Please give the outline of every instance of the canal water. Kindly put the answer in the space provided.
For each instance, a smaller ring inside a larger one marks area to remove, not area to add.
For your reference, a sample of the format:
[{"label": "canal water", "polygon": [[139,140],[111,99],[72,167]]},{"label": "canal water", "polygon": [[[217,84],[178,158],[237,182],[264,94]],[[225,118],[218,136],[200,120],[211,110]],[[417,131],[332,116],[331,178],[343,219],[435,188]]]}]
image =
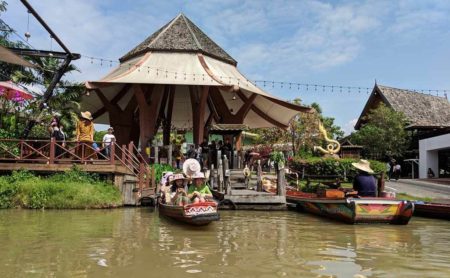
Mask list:
[{"label": "canal water", "polygon": [[450,221],[415,218],[406,226],[380,225],[346,225],[291,211],[277,212],[221,211],[222,220],[205,227],[191,227],[159,217],[157,211],[152,212],[147,207],[109,210],[0,210],[0,277],[246,277],[450,277]]}]

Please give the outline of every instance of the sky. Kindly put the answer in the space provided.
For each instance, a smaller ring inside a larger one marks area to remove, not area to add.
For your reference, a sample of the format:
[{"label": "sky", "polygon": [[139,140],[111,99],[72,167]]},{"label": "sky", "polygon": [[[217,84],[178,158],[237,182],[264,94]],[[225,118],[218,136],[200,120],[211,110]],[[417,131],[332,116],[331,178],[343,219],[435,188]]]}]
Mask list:
[{"label": "sky", "polygon": [[[238,61],[238,68],[250,80],[270,80],[286,82],[282,87],[279,83],[272,87],[269,83],[263,89],[285,100],[300,98],[304,104],[319,103],[325,116],[334,117],[336,122],[347,134],[351,132],[369,96],[367,88],[372,88],[375,83],[398,88],[421,90],[450,89],[450,1],[404,0],[395,1],[383,0],[364,1],[274,0],[226,0],[169,0],[163,1],[132,0],[28,0],[71,51],[85,56],[74,64],[81,70],[66,77],[77,81],[96,80],[107,74],[118,63],[102,62],[84,57],[88,56],[116,60],[182,12],[211,38]],[[29,26],[26,8],[17,0],[8,0],[8,10],[0,16],[5,21],[23,37],[25,32],[31,32],[29,43],[36,49],[60,49],[35,19],[30,16]],[[313,86],[291,86],[287,83],[315,84],[360,87],[364,89],[323,90],[320,86],[315,90]]]}]

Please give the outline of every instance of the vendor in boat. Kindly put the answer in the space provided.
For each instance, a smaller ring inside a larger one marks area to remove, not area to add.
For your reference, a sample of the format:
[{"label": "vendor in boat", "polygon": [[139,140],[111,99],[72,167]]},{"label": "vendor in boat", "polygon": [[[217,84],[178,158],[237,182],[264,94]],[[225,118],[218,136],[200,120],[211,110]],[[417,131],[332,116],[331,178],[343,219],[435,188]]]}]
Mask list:
[{"label": "vendor in boat", "polygon": [[358,163],[351,163],[359,172],[354,178],[353,183],[353,189],[357,191],[359,196],[364,197],[377,197],[377,183],[376,178],[372,175],[374,172],[370,167],[370,162],[366,160],[361,159]]},{"label": "vendor in boat", "polygon": [[172,184],[170,188],[171,193],[170,194],[170,199],[172,204],[180,206],[183,206],[189,203],[189,199],[187,197],[186,186],[185,181],[186,179],[182,173],[178,173],[180,174],[174,174],[171,178],[171,182]]},{"label": "vendor in boat", "polygon": [[213,197],[211,192],[208,186],[206,185],[205,180],[205,176],[203,172],[197,172],[192,176],[193,182],[189,187],[188,192],[188,196],[189,200],[193,203],[205,202],[205,199],[210,199]]}]

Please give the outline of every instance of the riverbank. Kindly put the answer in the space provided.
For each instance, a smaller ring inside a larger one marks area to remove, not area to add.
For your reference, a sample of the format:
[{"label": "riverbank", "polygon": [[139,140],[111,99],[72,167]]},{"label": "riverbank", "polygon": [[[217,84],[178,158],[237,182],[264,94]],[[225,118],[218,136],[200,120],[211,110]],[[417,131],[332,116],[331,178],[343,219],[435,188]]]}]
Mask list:
[{"label": "riverbank", "polygon": [[100,180],[95,176],[81,171],[75,168],[69,171],[48,176],[37,176],[28,171],[20,171],[14,172],[10,175],[0,177],[0,208],[17,208],[40,209],[73,209],[108,208],[113,208],[122,206],[122,197],[120,191],[113,185]]}]

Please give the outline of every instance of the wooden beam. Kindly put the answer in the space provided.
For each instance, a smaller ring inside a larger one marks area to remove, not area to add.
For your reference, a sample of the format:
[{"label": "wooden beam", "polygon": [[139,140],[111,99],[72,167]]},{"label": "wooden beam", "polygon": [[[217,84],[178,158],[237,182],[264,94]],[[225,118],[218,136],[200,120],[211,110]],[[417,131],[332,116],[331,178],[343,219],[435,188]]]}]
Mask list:
[{"label": "wooden beam", "polygon": [[244,120],[251,108],[255,99],[256,99],[257,95],[258,94],[253,93],[249,98],[246,98],[245,94],[241,91],[239,90],[238,89],[237,94],[241,99],[244,103],[236,114],[235,116],[239,119],[239,123],[243,123]]},{"label": "wooden beam", "polygon": [[156,134],[158,130],[165,119],[165,112],[168,98],[169,86],[170,85],[166,85],[165,84],[163,97],[161,103],[161,107],[159,111],[157,122],[155,128],[155,132]]},{"label": "wooden beam", "polygon": [[169,97],[167,105],[167,111],[165,117],[165,122],[163,136],[164,145],[169,145],[170,143],[170,135],[172,120],[172,115],[174,102],[175,92],[175,88],[177,88],[173,85],[169,85]]},{"label": "wooden beam", "polygon": [[233,119],[233,116],[229,110],[228,106],[227,106],[226,102],[221,94],[221,93],[217,87],[213,87],[212,86],[210,95],[215,108],[217,109],[217,112],[221,119],[220,122],[223,123],[231,123]]},{"label": "wooden beam", "polygon": [[[110,102],[112,104],[116,104],[125,96],[129,89],[130,89],[131,85],[127,83],[124,86],[116,95]],[[93,113],[92,116],[95,119],[99,117],[105,113],[107,111],[105,107],[103,107]],[[94,90],[98,93],[99,89]]]},{"label": "wooden beam", "polygon": [[209,93],[209,86],[196,87],[200,89],[199,93],[194,86],[189,86],[191,102],[193,119],[193,130],[194,144],[198,145],[202,142],[204,133],[204,126],[205,128],[204,118],[206,107],[206,105]]},{"label": "wooden beam", "polygon": [[[268,122],[276,126],[281,128],[286,129],[288,126],[281,123],[270,117],[265,113],[253,104],[252,103],[251,108],[255,113],[256,113],[262,118]],[[249,100],[243,93],[238,91],[238,94],[241,99],[245,102],[248,102]]]},{"label": "wooden beam", "polygon": [[293,110],[301,112],[312,113],[313,111],[314,110],[310,107],[307,107],[298,105],[288,102],[273,98],[268,97],[266,96],[262,96],[265,98],[277,104]]}]

